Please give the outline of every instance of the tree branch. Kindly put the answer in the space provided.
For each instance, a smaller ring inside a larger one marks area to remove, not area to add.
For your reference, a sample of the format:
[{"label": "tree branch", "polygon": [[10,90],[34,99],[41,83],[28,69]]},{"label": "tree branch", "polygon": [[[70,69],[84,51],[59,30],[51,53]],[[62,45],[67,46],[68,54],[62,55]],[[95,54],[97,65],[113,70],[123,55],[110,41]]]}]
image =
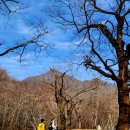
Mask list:
[{"label": "tree branch", "polygon": [[126,1],[127,0],[123,0],[119,2],[121,3],[118,5],[118,7],[116,11],[116,13],[120,14],[122,10],[122,8],[124,4]]},{"label": "tree branch", "polygon": [[105,25],[101,24],[91,24],[79,30],[79,33],[82,32],[82,31],[88,29],[86,30],[90,30],[92,28],[96,28],[101,30],[101,31],[106,37],[110,42],[115,49],[117,45],[117,41],[116,40],[111,33],[107,28]]},{"label": "tree branch", "polygon": [[116,16],[116,13],[114,12],[110,12],[100,8],[96,5],[96,0],[92,0],[94,5],[94,8],[98,10],[98,11],[103,13],[112,15]]},{"label": "tree branch", "polygon": [[38,35],[32,39],[20,44],[10,48],[5,51],[1,53],[0,52],[0,56],[3,56],[14,50],[16,50],[16,49],[24,47],[30,44],[35,43],[37,42],[39,38],[43,37],[47,32],[48,34],[47,30],[45,33],[42,33]]},{"label": "tree branch", "polygon": [[106,70],[110,72],[111,74],[111,75],[105,72],[95,65],[92,65],[90,61],[89,64],[86,64],[92,67],[92,69],[96,70],[102,74],[103,75],[107,77],[112,77],[110,78],[116,81],[117,81],[117,77],[114,72],[107,64],[103,59],[99,53],[94,49],[94,43],[92,39],[91,38],[89,30],[88,31],[88,35],[89,39],[92,44],[92,48],[91,46],[92,51],[98,58],[104,66]]},{"label": "tree branch", "polygon": [[130,13],[130,9],[129,8],[123,16],[124,17],[125,17]]}]

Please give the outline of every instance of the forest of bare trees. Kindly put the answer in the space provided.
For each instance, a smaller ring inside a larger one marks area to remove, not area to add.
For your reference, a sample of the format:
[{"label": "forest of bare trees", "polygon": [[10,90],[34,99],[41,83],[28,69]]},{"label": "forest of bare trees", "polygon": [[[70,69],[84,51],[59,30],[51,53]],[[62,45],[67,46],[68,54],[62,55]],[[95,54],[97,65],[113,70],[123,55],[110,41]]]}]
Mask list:
[{"label": "forest of bare trees", "polygon": [[[0,82],[1,80],[0,89],[0,128],[3,130],[7,129],[18,130],[32,129],[36,130],[39,122],[41,118],[44,118],[47,126],[47,128],[52,118],[56,119],[59,127],[64,127],[68,129],[73,128],[94,128],[100,125],[104,128],[109,129],[114,129],[114,127],[117,122],[118,109],[117,98],[117,91],[114,84],[109,83],[105,82],[98,79],[94,79],[90,81],[86,81],[82,82],[75,79],[63,73],[63,74],[55,70],[51,71],[46,74],[42,75],[38,77],[32,77],[23,81],[17,81],[10,78],[5,71],[1,69],[0,72]],[[60,126],[63,121],[65,120],[64,126]],[[60,102],[60,100],[69,100],[66,102]],[[56,74],[59,78],[55,79]],[[62,119],[64,114],[64,120]],[[94,88],[93,90],[90,88]],[[63,82],[64,79],[64,84]]]}]

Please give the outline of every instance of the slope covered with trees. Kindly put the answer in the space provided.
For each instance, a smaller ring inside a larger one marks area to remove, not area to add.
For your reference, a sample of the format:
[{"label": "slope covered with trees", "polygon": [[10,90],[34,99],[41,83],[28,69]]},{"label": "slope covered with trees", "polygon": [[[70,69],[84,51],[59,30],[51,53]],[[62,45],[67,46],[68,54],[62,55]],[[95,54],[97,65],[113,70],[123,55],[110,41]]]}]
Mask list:
[{"label": "slope covered with trees", "polygon": [[[60,100],[60,96],[56,101],[56,94],[56,90],[58,91],[62,89],[62,95],[68,102],[65,103],[63,114],[64,112],[66,123],[66,128],[70,129],[71,128],[94,128],[98,125],[100,125],[104,128],[114,128],[117,122],[118,111],[117,98],[117,92],[116,88],[114,84],[108,83],[98,79],[94,79],[89,81],[80,81],[67,75],[67,74],[63,77],[64,81],[64,87],[61,87],[61,80],[55,78],[54,74],[51,70],[45,74],[35,77],[31,77],[27,79],[22,81],[18,81],[11,79],[5,71],[1,69],[0,72],[0,78],[1,82],[0,87],[0,128],[5,130],[5,129],[9,128],[17,130],[28,128],[36,130],[37,124],[40,119],[44,117],[47,127],[51,119],[53,118],[57,119],[57,123],[60,122],[60,104],[58,104]],[[58,75],[59,78],[64,74],[57,71],[54,72]],[[51,85],[57,81],[57,89],[53,85]]]}]

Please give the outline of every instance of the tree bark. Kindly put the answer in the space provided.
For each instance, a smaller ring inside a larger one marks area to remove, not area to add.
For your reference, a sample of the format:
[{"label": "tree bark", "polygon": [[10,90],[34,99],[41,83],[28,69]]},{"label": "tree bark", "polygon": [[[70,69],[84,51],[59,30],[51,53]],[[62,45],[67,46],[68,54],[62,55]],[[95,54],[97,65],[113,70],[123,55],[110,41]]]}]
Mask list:
[{"label": "tree bark", "polygon": [[67,130],[71,130],[72,120],[72,110],[67,110],[67,115],[68,119]]},{"label": "tree bark", "polygon": [[[118,122],[116,128],[118,130],[129,130],[130,126],[129,123],[130,125],[130,105],[129,107],[130,104],[127,104],[129,99],[129,93],[124,91],[120,92],[119,91],[118,97],[119,102],[118,100],[119,106],[119,117]],[[120,91],[122,90],[118,90]]]},{"label": "tree bark", "polygon": [[116,128],[116,130],[129,130],[130,126],[130,106],[129,91],[130,91],[128,87],[128,82],[129,78],[128,73],[129,73],[128,66],[128,59],[126,58],[121,64],[120,62],[119,69],[120,70],[118,79],[120,80],[117,81],[118,91],[118,95],[119,111],[119,117],[118,122]]},{"label": "tree bark", "polygon": [[66,130],[66,118],[64,113],[60,113],[60,120],[59,124],[60,122],[58,130]]}]

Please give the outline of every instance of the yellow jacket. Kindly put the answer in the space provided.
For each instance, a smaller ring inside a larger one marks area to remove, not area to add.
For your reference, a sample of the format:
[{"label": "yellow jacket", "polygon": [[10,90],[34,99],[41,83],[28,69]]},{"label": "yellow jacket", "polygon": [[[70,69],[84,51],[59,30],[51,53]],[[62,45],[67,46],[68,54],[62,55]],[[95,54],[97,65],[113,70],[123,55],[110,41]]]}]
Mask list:
[{"label": "yellow jacket", "polygon": [[43,123],[39,123],[38,125],[38,129],[36,130],[45,130],[45,124]]}]

